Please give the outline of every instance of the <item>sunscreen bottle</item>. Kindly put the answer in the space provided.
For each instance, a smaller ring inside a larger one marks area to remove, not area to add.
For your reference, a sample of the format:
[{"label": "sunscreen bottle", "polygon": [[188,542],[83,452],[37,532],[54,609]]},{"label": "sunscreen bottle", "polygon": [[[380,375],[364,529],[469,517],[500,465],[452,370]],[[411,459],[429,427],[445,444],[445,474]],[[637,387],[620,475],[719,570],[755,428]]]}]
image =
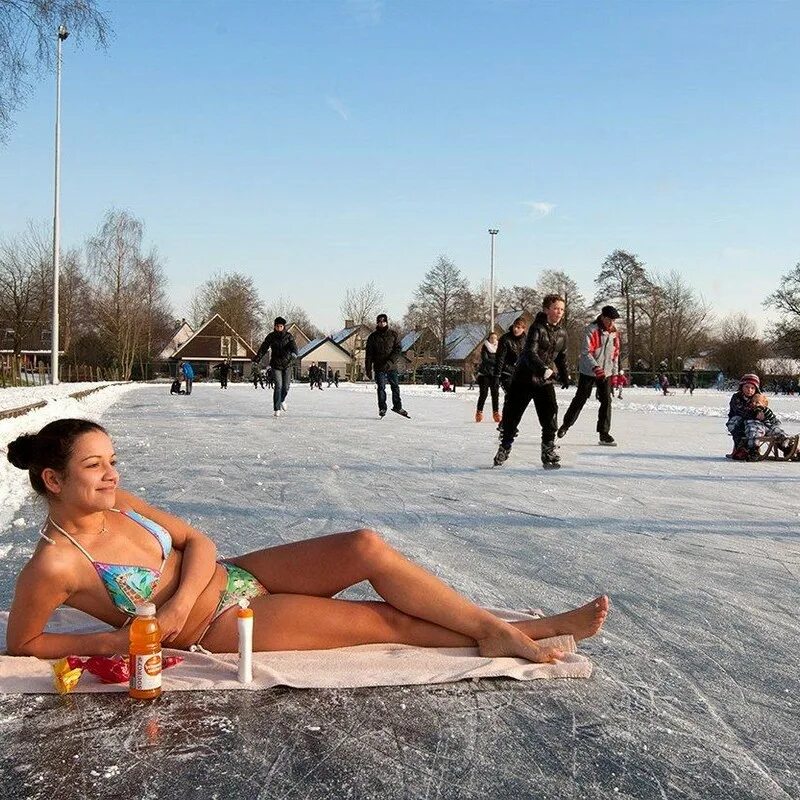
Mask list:
[{"label": "sunscreen bottle", "polygon": [[130,626],[129,665],[129,695],[136,699],[153,699],[161,695],[162,650],[161,645],[161,634],[156,617],[156,606],[152,603],[146,603],[136,606],[136,616]]},{"label": "sunscreen bottle", "polygon": [[239,660],[238,667],[238,680],[242,683],[252,683],[252,654],[253,632],[253,611],[249,606],[248,600],[242,598],[238,603],[239,607],[237,611],[238,645]]}]

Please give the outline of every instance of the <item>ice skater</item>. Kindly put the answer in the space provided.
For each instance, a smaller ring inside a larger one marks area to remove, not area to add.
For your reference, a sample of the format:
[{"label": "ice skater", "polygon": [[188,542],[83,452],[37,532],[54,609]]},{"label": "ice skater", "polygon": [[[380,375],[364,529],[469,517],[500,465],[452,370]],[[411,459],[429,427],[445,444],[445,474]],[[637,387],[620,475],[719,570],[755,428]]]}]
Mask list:
[{"label": "ice skater", "polygon": [[219,368],[220,384],[221,389],[228,389],[228,381],[230,370],[230,363],[227,361],[221,363]]},{"label": "ice skater", "polygon": [[494,379],[506,394],[512,380],[515,366],[525,344],[526,326],[524,317],[517,317],[507,331],[499,339],[495,362]]},{"label": "ice skater", "polygon": [[267,351],[271,351],[269,364],[272,369],[274,382],[273,399],[274,416],[279,417],[281,413],[286,411],[286,398],[290,387],[291,377],[291,366],[297,355],[297,346],[293,336],[286,329],[286,321],[283,317],[277,316],[274,321],[273,331],[266,336],[253,360],[257,364]]},{"label": "ice skater", "polygon": [[483,419],[483,411],[487,395],[491,392],[491,400],[494,423],[500,423],[501,419],[499,409],[499,391],[498,384],[495,379],[495,370],[498,347],[498,337],[495,332],[491,332],[482,346],[479,366],[477,372],[477,378],[479,386],[479,393],[475,415],[475,422],[480,423]]},{"label": "ice skater", "polygon": [[596,389],[600,407],[598,413],[597,429],[601,445],[616,446],[616,442],[610,433],[611,423],[611,391],[610,380],[613,375],[617,374],[619,366],[620,338],[615,322],[620,316],[616,308],[609,305],[603,307],[599,316],[585,328],[579,364],[579,379],[576,393],[567,410],[557,434],[561,439],[574,424],[593,389]]},{"label": "ice skater", "polygon": [[365,352],[365,373],[367,378],[371,380],[374,372],[375,381],[377,386],[379,417],[383,418],[387,411],[386,384],[390,384],[392,399],[392,411],[400,415],[408,418],[409,414],[403,409],[396,366],[397,361],[401,354],[400,338],[397,333],[388,327],[388,318],[385,313],[377,314],[376,323],[376,329],[367,337]]},{"label": "ice skater", "polygon": [[558,409],[554,383],[557,378],[564,385],[569,379],[566,362],[567,332],[561,323],[565,309],[565,300],[557,294],[547,294],[543,300],[543,311],[539,313],[528,331],[524,346],[517,362],[504,404],[500,445],[494,458],[494,466],[501,466],[508,458],[523,415],[529,403],[533,400],[541,428],[541,459],[544,469],[554,469],[560,467],[560,459],[555,444]]},{"label": "ice skater", "polygon": [[[17,579],[7,627],[6,647],[9,655],[56,659],[72,654],[109,655],[128,651],[129,624],[137,604],[153,600],[165,645],[184,650],[197,643],[213,653],[237,651],[237,608],[238,599],[247,599],[254,611],[254,651],[277,651],[325,649],[384,642],[429,647],[476,647],[484,657],[519,657],[534,662],[552,662],[564,654],[535,641],[557,635],[572,635],[577,641],[597,634],[607,617],[609,602],[605,594],[567,613],[521,622],[507,623],[474,604],[426,570],[405,558],[372,529],[360,529],[268,548],[218,562],[215,542],[184,520],[150,505],[138,496],[120,489],[115,448],[105,429],[89,420],[59,419],[34,434],[24,434],[8,445],[8,460],[16,467],[28,471],[30,482],[48,506],[39,543]],[[76,608],[115,628],[95,633],[45,632],[46,623],[60,605]],[[368,580],[382,601],[357,601],[334,598],[345,588]]]},{"label": "ice skater", "polygon": [[684,394],[688,391],[692,396],[696,387],[696,383],[695,370],[694,366],[689,368],[684,377]]},{"label": "ice skater", "polygon": [[185,394],[189,396],[192,392],[194,373],[192,366],[188,361],[181,360],[179,367],[179,373],[183,378],[185,386]]}]

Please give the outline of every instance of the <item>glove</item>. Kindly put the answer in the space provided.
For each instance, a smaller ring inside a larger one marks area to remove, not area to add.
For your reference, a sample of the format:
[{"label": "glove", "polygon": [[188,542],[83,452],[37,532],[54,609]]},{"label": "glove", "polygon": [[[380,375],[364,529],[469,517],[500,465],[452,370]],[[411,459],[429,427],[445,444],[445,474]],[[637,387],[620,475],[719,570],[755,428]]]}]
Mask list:
[{"label": "glove", "polygon": [[554,373],[553,369],[547,368],[546,368],[543,375],[544,380],[546,381],[550,379]]},{"label": "glove", "polygon": [[599,380],[604,380],[606,376],[604,371],[602,367],[598,366],[593,369],[595,377]]}]

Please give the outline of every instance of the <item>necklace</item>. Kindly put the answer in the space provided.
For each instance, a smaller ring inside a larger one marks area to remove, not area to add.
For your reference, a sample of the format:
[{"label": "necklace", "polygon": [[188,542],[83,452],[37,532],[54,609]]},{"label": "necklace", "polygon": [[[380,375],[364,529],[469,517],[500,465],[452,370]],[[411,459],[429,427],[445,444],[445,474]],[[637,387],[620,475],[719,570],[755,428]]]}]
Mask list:
[{"label": "necklace", "polygon": [[[73,537],[59,525],[48,515],[45,522],[39,531],[39,535],[51,544],[55,544],[55,541],[45,533],[48,523],[52,525],[57,530],[66,536],[68,539],[73,540]],[[103,515],[103,522],[101,530],[97,533],[100,535],[107,532],[105,512]]]}]

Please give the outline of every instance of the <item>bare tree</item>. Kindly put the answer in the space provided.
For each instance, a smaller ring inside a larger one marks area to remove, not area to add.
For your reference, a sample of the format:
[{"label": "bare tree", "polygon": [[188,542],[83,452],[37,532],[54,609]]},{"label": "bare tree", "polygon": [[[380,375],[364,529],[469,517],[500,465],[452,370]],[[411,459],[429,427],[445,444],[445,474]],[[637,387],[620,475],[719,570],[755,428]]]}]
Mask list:
[{"label": "bare tree", "polygon": [[459,297],[469,290],[467,282],[458,267],[443,254],[426,274],[422,282],[415,291],[412,302],[416,318],[432,329],[440,344],[439,351],[440,362],[444,363],[446,356],[446,340],[448,332],[459,322]]},{"label": "bare tree", "polygon": [[324,336],[323,331],[313,324],[307,311],[295,303],[291,299],[280,296],[267,304],[264,315],[265,327],[271,330],[273,321],[276,317],[280,316],[287,320],[288,324],[296,323],[304,333],[312,339]]},{"label": "bare tree", "polygon": [[742,311],[728,315],[721,320],[717,334],[712,343],[712,355],[717,364],[726,376],[734,377],[754,371],[759,360],[767,356],[767,348],[760,338],[755,321]]},{"label": "bare tree", "polygon": [[23,234],[0,243],[0,319],[8,331],[14,331],[9,336],[14,354],[19,355],[23,341],[42,328],[51,310],[52,298],[52,257],[49,241],[49,234],[43,226],[37,226],[31,223]]},{"label": "bare tree", "polygon": [[503,287],[498,290],[497,295],[497,308],[499,312],[514,311],[527,311],[528,313],[535,314],[541,309],[541,294],[535,287],[520,285],[515,285],[511,287]]},{"label": "bare tree", "polygon": [[92,299],[93,315],[99,332],[113,354],[113,365],[118,369],[121,380],[129,380],[143,331],[146,327],[146,316],[142,292],[141,274],[143,223],[127,211],[110,210],[106,215],[96,235],[90,239],[87,245],[88,260],[93,274]]},{"label": "bare tree", "polygon": [[91,40],[104,49],[112,33],[107,18],[98,10],[96,0],[0,0],[0,141],[5,141],[13,125],[13,114],[21,107],[32,88],[31,74],[52,68],[58,27],[63,24],[68,28],[72,41]]},{"label": "bare tree", "polygon": [[69,351],[75,338],[91,329],[90,315],[89,286],[80,251],[74,247],[61,252],[59,278],[59,312],[60,326],[59,337],[61,346],[65,352]]},{"label": "bare tree", "polygon": [[166,294],[167,281],[162,262],[155,246],[139,263],[139,277],[145,322],[145,327],[138,351],[138,356],[141,376],[146,380],[149,376],[149,368],[157,350],[168,341],[173,328],[172,310]]},{"label": "bare tree", "polygon": [[371,281],[359,287],[347,289],[340,308],[344,320],[350,319],[357,325],[364,325],[372,323],[384,302],[384,293],[376,288],[375,283]]},{"label": "bare tree", "polygon": [[777,351],[786,357],[794,358],[800,355],[800,261],[790,272],[781,277],[779,288],[764,301],[764,305],[776,309],[783,317],[771,326],[770,333]]},{"label": "bare tree", "polygon": [[637,256],[626,251],[618,249],[612,252],[605,260],[595,281],[598,287],[598,293],[595,300],[596,304],[619,300],[624,303],[625,325],[626,335],[623,340],[623,347],[627,346],[629,364],[635,364],[637,357],[636,325],[639,312],[639,303],[648,290],[649,282],[644,266]]},{"label": "bare tree", "polygon": [[215,314],[219,314],[232,328],[251,344],[259,338],[265,327],[264,321],[265,309],[259,295],[255,280],[251,277],[239,272],[218,272],[207,281],[194,293],[190,306],[193,325],[198,326],[209,319]]}]

